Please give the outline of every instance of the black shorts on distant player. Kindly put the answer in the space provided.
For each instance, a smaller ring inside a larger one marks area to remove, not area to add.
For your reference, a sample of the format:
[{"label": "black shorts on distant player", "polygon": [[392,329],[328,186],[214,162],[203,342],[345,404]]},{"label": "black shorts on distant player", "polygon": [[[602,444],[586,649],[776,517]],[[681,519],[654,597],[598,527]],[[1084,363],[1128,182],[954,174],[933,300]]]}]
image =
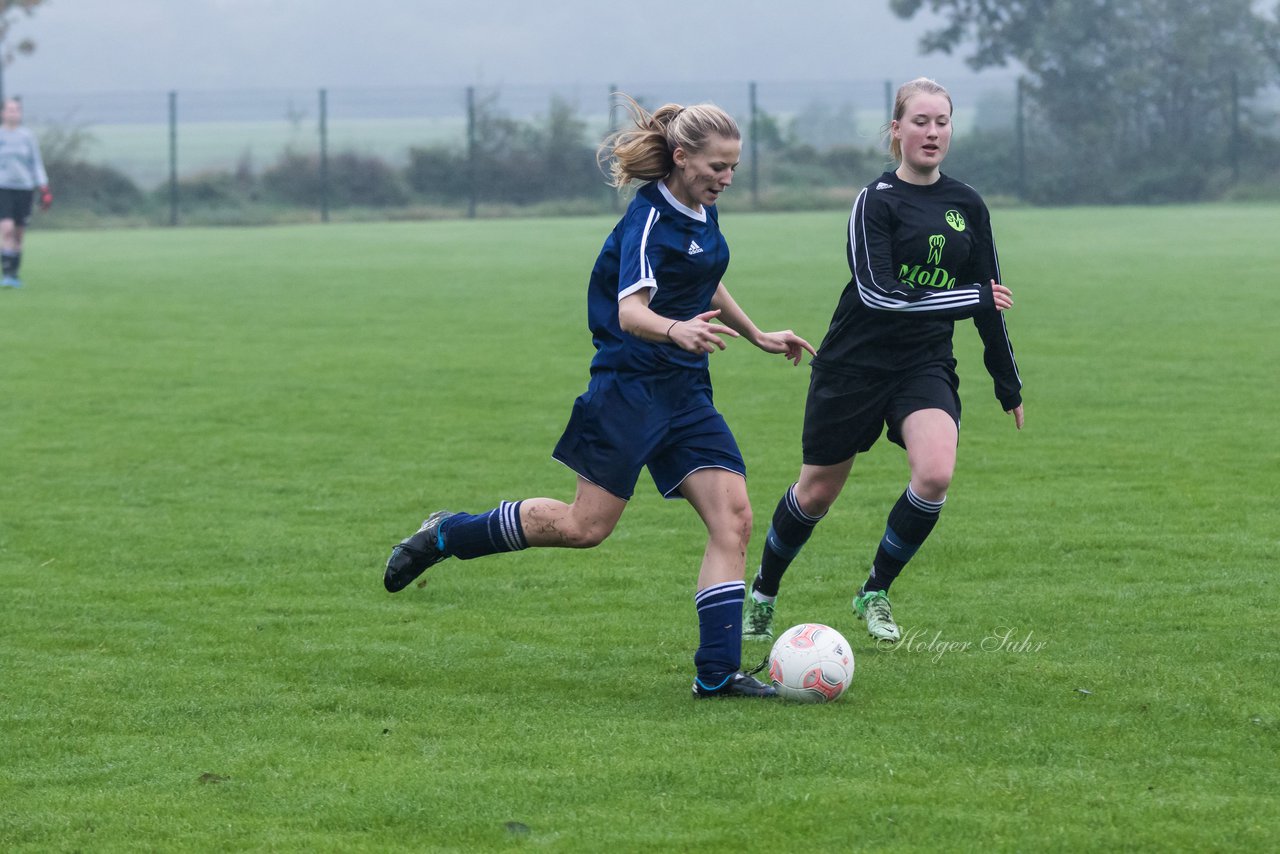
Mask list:
[{"label": "black shorts on distant player", "polygon": [[6,188],[0,188],[0,220],[13,220],[15,224],[23,226],[28,225],[33,208],[34,191],[30,190]]}]

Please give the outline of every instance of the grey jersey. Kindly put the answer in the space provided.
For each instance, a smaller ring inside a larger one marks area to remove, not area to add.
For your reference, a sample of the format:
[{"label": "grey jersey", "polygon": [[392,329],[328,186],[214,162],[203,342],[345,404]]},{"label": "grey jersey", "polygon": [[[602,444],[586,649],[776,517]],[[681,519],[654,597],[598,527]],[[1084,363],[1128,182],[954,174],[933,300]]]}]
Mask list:
[{"label": "grey jersey", "polygon": [[48,179],[35,136],[23,126],[10,130],[0,126],[0,188],[9,189],[30,190],[48,184]]}]

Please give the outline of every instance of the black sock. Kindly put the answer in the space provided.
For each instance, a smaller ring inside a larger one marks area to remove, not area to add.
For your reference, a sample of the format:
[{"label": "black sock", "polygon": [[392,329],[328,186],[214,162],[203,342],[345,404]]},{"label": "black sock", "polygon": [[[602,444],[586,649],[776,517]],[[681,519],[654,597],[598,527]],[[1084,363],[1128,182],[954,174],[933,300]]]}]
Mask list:
[{"label": "black sock", "polygon": [[769,597],[777,597],[782,576],[811,535],[814,528],[822,516],[810,516],[801,509],[795,497],[796,484],[792,484],[782,498],[776,508],[763,550],[759,569],[752,586],[753,591]]},{"label": "black sock", "polygon": [[862,592],[878,590],[886,591],[932,531],[936,523],[945,500],[934,502],[919,498],[908,486],[890,511],[885,532],[876,553],[871,573],[863,587]]}]

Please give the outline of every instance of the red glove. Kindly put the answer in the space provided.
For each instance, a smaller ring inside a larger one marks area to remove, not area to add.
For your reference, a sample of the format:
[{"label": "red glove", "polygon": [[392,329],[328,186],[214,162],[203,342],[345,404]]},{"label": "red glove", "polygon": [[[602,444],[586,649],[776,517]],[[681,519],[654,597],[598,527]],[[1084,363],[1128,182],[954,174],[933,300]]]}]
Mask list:
[{"label": "red glove", "polygon": [[42,210],[47,211],[50,209],[53,201],[53,196],[48,185],[45,185],[40,188],[40,205]]}]

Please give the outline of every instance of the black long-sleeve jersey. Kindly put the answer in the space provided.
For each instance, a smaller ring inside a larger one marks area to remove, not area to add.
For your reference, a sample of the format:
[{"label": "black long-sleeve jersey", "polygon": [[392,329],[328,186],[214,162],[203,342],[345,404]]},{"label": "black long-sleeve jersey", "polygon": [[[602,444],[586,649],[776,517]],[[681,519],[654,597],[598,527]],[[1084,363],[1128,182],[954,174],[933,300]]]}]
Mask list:
[{"label": "black long-sleeve jersey", "polygon": [[931,364],[955,365],[952,340],[955,320],[972,317],[984,344],[984,363],[995,383],[995,394],[1005,411],[1021,404],[1021,382],[1002,314],[996,310],[990,280],[1002,282],[987,206],[972,187],[943,175],[932,185],[913,185],[888,171],[859,192],[849,222],[847,252],[852,278],[843,292],[813,367],[840,373],[895,374]]}]

